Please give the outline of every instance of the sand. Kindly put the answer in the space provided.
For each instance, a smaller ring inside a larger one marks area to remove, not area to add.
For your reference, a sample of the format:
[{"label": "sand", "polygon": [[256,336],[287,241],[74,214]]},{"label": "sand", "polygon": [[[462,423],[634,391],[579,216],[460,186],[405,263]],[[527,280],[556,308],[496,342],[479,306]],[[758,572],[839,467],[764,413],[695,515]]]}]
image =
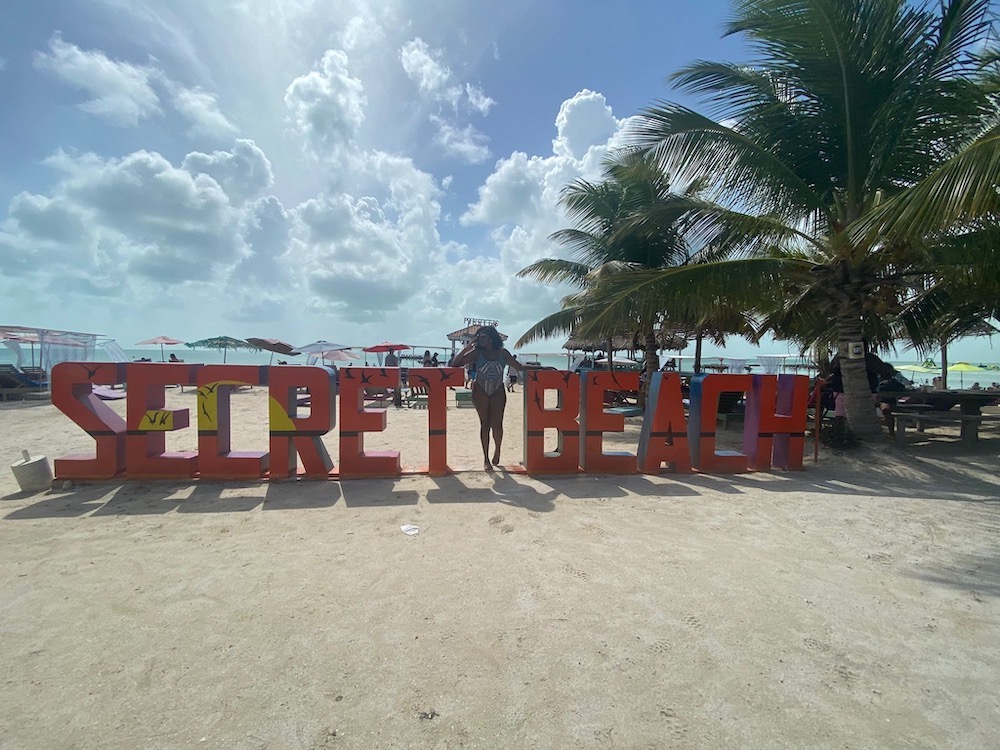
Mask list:
[{"label": "sand", "polygon": [[[973,452],[936,440],[903,450],[882,443],[848,455],[826,450],[802,472],[733,475],[537,477],[482,471],[474,410],[449,410],[450,464],[468,470],[443,478],[278,483],[116,482],[21,494],[8,468],[24,448],[51,457],[90,449],[90,439],[49,404],[13,403],[0,408],[0,675],[0,748],[664,748],[771,747],[988,748],[1000,745],[1000,484],[996,471],[1000,437],[989,434]],[[400,448],[405,466],[425,463],[426,411],[389,409],[387,435],[370,440],[370,448]],[[236,449],[265,447],[265,392],[258,388],[234,397]],[[521,422],[516,400],[508,411],[503,460],[513,464],[520,456]],[[171,437],[171,448],[194,447],[193,429]],[[171,390],[168,405],[193,403],[193,393]],[[623,444],[633,450],[640,420],[631,419]],[[402,523],[420,527],[416,537],[401,533]]]}]

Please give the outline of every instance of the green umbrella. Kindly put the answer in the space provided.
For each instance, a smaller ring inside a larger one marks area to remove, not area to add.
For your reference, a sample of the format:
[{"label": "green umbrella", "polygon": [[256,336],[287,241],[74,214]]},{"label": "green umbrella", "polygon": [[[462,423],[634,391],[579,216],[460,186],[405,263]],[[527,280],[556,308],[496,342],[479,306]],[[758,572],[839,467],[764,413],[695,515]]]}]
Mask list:
[{"label": "green umbrella", "polygon": [[224,354],[224,364],[227,360],[227,352],[229,348],[240,349],[258,349],[246,341],[226,336],[220,336],[187,343],[186,346],[193,349],[222,349]]},{"label": "green umbrella", "polygon": [[926,366],[926,365],[915,365],[903,365],[895,366],[896,370],[900,371],[924,374],[938,373],[940,369]]}]

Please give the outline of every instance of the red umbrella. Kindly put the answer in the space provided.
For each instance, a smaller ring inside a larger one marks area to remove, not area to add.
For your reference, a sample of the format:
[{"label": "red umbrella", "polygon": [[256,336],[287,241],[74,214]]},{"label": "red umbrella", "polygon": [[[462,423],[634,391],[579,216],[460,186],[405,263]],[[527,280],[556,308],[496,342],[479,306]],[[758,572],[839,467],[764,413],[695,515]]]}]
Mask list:
[{"label": "red umbrella", "polygon": [[381,353],[412,348],[411,345],[386,342],[381,343],[370,347],[364,347],[363,351],[368,352]]},{"label": "red umbrella", "polygon": [[141,342],[139,342],[135,345],[160,345],[161,349],[161,360],[165,362],[164,345],[176,345],[183,344],[186,342],[166,336],[160,336]]}]

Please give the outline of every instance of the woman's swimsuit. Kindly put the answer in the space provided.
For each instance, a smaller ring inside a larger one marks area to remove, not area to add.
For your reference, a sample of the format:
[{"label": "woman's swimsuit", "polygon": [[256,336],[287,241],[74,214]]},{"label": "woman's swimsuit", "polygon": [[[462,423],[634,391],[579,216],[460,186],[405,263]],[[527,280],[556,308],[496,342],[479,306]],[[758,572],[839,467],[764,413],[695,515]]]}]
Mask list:
[{"label": "woman's swimsuit", "polygon": [[503,374],[504,366],[501,360],[491,360],[480,354],[475,364],[475,382],[489,397],[499,391],[503,391]]}]

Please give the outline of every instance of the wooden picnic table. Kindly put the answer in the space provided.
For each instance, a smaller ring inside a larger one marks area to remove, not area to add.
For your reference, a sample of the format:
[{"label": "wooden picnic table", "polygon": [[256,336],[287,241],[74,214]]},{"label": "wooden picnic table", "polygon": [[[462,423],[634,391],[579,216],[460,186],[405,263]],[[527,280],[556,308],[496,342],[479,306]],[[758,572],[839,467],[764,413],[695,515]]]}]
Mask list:
[{"label": "wooden picnic table", "polygon": [[[941,411],[939,405],[943,402],[953,402],[958,404],[960,414],[954,416],[954,421],[959,423],[961,440],[967,444],[975,444],[978,439],[979,428],[983,418],[982,407],[996,403],[1000,398],[1000,393],[994,391],[933,389],[909,394],[905,404],[897,403],[893,410],[898,422],[900,416],[916,422],[919,430],[923,421],[940,421],[946,419],[948,411]],[[899,423],[897,427],[897,439],[902,440],[905,424]]]}]

